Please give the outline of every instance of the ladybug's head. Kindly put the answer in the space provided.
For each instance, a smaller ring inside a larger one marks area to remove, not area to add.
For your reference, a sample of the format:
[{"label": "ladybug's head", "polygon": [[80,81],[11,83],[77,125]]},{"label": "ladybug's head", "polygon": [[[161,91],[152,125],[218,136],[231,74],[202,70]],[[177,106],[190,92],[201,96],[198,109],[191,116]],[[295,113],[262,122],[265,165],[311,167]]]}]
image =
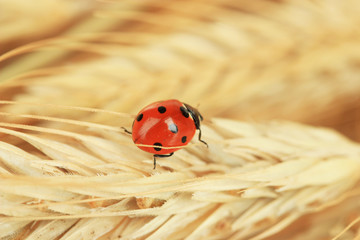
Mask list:
[{"label": "ladybug's head", "polygon": [[195,108],[185,103],[183,103],[186,108],[191,116],[195,124],[196,128],[196,129],[200,129],[200,123],[203,119],[203,118],[199,111]]}]

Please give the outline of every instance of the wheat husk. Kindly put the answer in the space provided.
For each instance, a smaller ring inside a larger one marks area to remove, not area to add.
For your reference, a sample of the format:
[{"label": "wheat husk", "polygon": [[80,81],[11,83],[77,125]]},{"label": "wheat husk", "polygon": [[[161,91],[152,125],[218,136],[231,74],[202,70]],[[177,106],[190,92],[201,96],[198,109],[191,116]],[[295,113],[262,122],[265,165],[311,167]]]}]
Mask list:
[{"label": "wheat husk", "polygon": [[[21,9],[21,17],[34,12],[34,8],[43,14],[56,10],[70,14],[50,22],[40,21],[34,23],[39,31],[24,31],[13,26],[1,34],[1,46],[5,54],[0,56],[1,72],[1,112],[0,133],[1,213],[0,236],[6,239],[330,239],[359,239],[359,145],[330,129],[322,129],[319,125],[335,128],[353,139],[359,139],[359,32],[359,2],[350,1],[172,1],[164,5],[162,1],[85,2],[85,8],[68,1],[57,1],[51,6],[22,5],[21,1],[2,3],[2,9]],[[203,137],[209,144],[209,149],[194,141],[188,147],[177,152],[172,158],[159,160],[157,170],[152,170],[152,156],[137,149],[120,127],[130,128],[134,116],[140,108],[153,101],[174,97],[198,107],[204,116]],[[317,125],[312,127],[282,120],[263,122],[280,118]]]}]

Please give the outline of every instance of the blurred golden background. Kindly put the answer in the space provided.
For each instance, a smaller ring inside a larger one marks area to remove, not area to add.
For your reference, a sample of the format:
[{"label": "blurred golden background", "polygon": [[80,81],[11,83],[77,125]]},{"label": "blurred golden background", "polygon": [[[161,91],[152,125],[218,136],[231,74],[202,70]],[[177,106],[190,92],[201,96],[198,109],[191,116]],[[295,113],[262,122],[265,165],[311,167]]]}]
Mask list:
[{"label": "blurred golden background", "polygon": [[[177,98],[199,106],[204,115],[210,117],[216,116],[247,120],[286,119],[335,128],[351,138],[359,140],[359,123],[360,62],[358,1],[350,1],[170,1],[165,4],[161,1],[39,1],[35,3],[17,0],[10,2],[2,2],[0,50],[3,54],[0,79],[10,86],[2,93],[2,99],[29,98],[19,87],[24,80],[55,89],[57,84],[66,85],[77,93],[70,96],[67,91],[58,90],[42,97],[53,103],[73,103],[69,98],[76,98],[80,105],[93,106],[134,113],[145,104],[158,99]],[[98,90],[106,91],[107,101],[92,101],[94,97],[104,97]],[[115,101],[128,102],[128,109],[118,109]],[[51,78],[54,74],[58,75],[57,79]]]}]

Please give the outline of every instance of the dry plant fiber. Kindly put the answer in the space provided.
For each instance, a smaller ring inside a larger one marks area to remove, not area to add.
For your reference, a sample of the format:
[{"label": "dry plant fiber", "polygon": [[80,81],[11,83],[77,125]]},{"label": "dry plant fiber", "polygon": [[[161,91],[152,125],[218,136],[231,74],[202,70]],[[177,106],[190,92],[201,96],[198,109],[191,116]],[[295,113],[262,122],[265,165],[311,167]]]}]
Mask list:
[{"label": "dry plant fiber", "polygon": [[[359,32],[359,2],[354,0],[344,1],[269,1],[202,0],[182,1],[90,1],[86,0],[73,2],[64,0],[29,2],[18,0],[0,2],[0,8],[5,14],[0,23],[1,32],[0,40],[0,97],[0,239],[269,239],[360,239],[360,191],[359,187],[360,145],[335,132],[318,126],[329,126],[356,140],[360,139],[359,116],[360,69]],[[152,156],[138,149],[120,127],[130,127],[135,113],[151,101],[175,98],[199,107],[205,118],[202,128],[204,140],[210,145],[208,149],[194,141],[171,158],[158,160],[157,170],[152,170]],[[317,125],[312,127],[275,118]]]}]

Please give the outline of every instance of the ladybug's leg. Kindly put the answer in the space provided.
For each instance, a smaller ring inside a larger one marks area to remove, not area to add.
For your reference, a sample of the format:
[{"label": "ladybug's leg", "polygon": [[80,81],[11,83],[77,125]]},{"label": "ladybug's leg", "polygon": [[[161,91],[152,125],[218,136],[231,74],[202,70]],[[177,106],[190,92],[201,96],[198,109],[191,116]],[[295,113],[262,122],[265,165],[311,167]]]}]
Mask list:
[{"label": "ladybug's leg", "polygon": [[172,153],[165,155],[154,154],[153,156],[154,158],[154,170],[156,167],[156,157],[158,157],[163,158],[172,156],[174,153],[173,151]]},{"label": "ladybug's leg", "polygon": [[204,144],[205,144],[208,149],[208,144],[204,141],[201,139],[201,129],[199,128],[198,140]]},{"label": "ladybug's leg", "polygon": [[128,130],[124,127],[120,127],[123,129],[124,129],[125,133],[130,134],[132,134],[132,132]]}]

